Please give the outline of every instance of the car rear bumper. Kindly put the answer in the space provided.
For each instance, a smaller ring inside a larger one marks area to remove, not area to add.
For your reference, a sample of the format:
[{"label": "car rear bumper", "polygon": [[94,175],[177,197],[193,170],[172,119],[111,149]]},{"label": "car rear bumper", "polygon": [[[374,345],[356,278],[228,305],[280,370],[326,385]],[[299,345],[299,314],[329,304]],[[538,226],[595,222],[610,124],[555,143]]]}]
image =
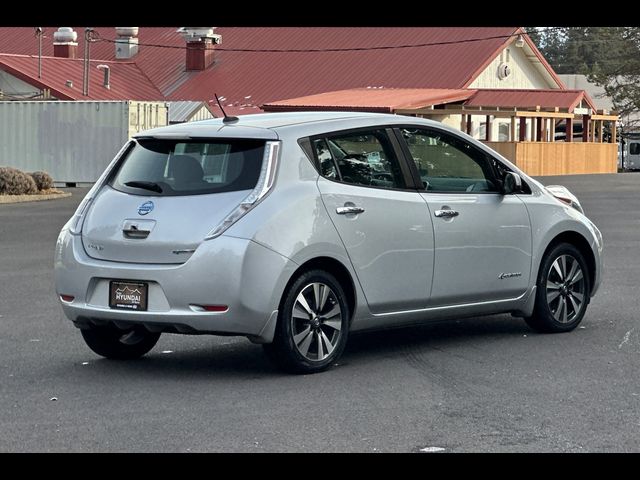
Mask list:
[{"label": "car rear bumper", "polygon": [[[93,324],[112,323],[123,328],[132,324],[142,324],[150,330],[197,334],[202,333],[248,336],[253,341],[264,343],[272,341],[280,297],[286,282],[297,266],[291,260],[250,240],[224,236],[202,243],[184,264],[144,264],[113,262],[93,259],[86,254],[80,237],[63,230],[57,241],[54,270],[56,294],[73,296],[72,302],[60,301],[65,315],[81,329]],[[116,310],[109,307],[109,282],[114,279],[146,282],[149,286],[147,311]],[[225,305],[229,308],[223,312],[194,311],[195,305]]]}]

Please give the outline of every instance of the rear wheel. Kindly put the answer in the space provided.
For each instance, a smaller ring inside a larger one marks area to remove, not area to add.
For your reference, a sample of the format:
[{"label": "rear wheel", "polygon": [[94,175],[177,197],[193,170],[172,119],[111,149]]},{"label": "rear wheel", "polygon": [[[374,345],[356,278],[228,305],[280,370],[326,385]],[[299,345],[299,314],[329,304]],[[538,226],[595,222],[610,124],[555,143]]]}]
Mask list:
[{"label": "rear wheel", "polygon": [[590,286],[587,265],[583,256],[577,248],[570,244],[562,243],[551,249],[543,258],[538,276],[535,306],[533,316],[524,319],[530,327],[537,331],[547,333],[566,332],[575,329],[581,321],[586,311],[589,298]]},{"label": "rear wheel", "polygon": [[156,333],[150,332],[143,327],[135,327],[124,330],[111,326],[92,326],[91,328],[80,330],[84,340],[91,350],[105,358],[121,360],[125,360],[138,358],[144,355],[154,347],[160,337],[160,333]]},{"label": "rear wheel", "polygon": [[350,313],[343,289],[333,275],[321,270],[311,270],[300,275],[285,292],[281,302],[276,330],[273,343],[264,345],[265,352],[280,367],[293,373],[316,373],[327,369],[340,357],[346,344],[348,334]]}]

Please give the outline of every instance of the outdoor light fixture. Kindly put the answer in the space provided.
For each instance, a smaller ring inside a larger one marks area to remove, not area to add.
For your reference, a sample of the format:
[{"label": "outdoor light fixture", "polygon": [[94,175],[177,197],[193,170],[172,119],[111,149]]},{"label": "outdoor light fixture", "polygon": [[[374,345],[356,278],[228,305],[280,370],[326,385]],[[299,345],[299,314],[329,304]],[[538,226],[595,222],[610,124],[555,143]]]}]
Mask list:
[{"label": "outdoor light fixture", "polygon": [[521,35],[519,35],[515,43],[515,46],[519,48],[525,47],[524,46],[525,42],[523,36]]}]

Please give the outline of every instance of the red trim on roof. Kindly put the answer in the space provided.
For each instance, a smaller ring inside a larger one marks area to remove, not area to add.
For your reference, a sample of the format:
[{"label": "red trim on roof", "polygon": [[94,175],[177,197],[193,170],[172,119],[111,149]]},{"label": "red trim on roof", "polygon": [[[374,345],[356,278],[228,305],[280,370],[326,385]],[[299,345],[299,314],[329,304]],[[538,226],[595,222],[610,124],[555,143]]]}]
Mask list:
[{"label": "red trim on roof", "polygon": [[534,108],[538,106],[542,108],[555,108],[553,107],[565,108],[571,111],[584,99],[591,108],[594,108],[589,98],[583,90],[551,89],[478,89],[474,96],[465,102],[465,106],[504,107]]},{"label": "red trim on roof", "polygon": [[460,102],[470,98],[476,90],[462,89],[404,89],[386,88],[382,89],[364,88],[358,88],[324,93],[279,101],[261,105],[264,111],[275,111],[307,109],[320,110],[324,109],[337,110],[347,110],[370,111],[389,113],[402,109],[410,109],[421,108],[448,103]]}]

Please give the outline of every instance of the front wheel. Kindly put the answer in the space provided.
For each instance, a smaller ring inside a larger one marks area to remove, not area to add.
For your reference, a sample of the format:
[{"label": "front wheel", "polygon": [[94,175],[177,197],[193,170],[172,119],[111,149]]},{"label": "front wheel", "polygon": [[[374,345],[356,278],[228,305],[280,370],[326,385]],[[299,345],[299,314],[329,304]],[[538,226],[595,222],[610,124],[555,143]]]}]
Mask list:
[{"label": "front wheel", "polygon": [[533,316],[524,319],[530,327],[539,332],[548,333],[566,332],[575,329],[581,321],[586,311],[589,298],[590,286],[587,264],[579,250],[571,244],[563,243],[551,249],[543,258],[538,276],[535,306]]},{"label": "front wheel", "polygon": [[93,352],[108,359],[126,360],[138,358],[144,355],[154,347],[160,337],[160,333],[156,333],[150,332],[143,327],[136,327],[124,330],[119,329],[113,326],[93,326],[88,329],[82,329],[81,332],[85,342]]},{"label": "front wheel", "polygon": [[278,321],[273,343],[264,345],[265,352],[280,367],[293,373],[316,373],[327,369],[340,357],[346,344],[348,334],[350,313],[343,289],[333,275],[321,270],[312,270],[302,274],[292,283],[284,294],[280,306]]}]

